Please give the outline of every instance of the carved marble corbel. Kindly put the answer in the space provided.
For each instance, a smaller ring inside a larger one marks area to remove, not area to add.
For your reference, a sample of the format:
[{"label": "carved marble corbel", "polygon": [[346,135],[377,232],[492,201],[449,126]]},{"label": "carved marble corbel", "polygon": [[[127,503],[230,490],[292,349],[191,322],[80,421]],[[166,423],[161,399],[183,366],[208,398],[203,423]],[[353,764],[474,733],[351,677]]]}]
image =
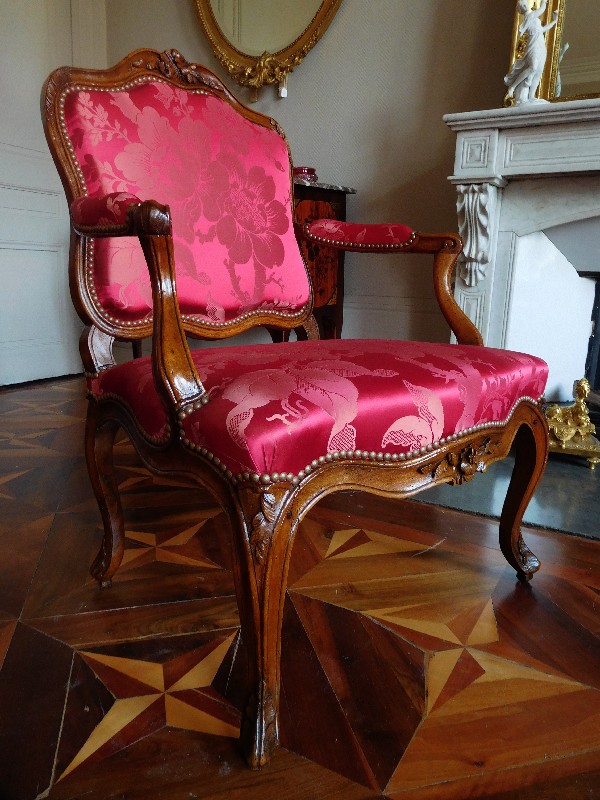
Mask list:
[{"label": "carved marble corbel", "polygon": [[491,183],[457,184],[457,210],[460,234],[463,239],[464,246],[459,275],[467,287],[476,287],[485,276],[490,257],[491,233],[491,225],[496,207],[498,191],[498,187]]}]

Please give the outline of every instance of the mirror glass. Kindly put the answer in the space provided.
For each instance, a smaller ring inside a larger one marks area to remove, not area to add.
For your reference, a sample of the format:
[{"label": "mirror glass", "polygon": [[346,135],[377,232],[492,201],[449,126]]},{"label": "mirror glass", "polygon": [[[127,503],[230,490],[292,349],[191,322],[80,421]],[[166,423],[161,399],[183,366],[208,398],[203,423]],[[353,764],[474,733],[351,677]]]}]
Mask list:
[{"label": "mirror glass", "polygon": [[321,4],[321,0],[278,0],[274,7],[272,0],[210,0],[210,4],[217,23],[230,43],[239,50],[252,56],[260,56],[265,52],[276,53],[286,48],[300,36],[310,24]]},{"label": "mirror glass", "polygon": [[600,95],[600,0],[565,0],[562,28],[559,32],[557,45],[559,50],[559,80],[552,95],[556,99],[596,96]]}]

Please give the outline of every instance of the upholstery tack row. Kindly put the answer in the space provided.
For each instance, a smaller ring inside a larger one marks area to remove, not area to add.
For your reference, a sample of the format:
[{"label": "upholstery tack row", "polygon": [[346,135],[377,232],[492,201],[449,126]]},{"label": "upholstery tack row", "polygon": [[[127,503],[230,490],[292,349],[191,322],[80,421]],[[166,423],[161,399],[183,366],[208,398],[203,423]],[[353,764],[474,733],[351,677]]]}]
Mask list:
[{"label": "upholstery tack row", "polygon": [[251,482],[265,486],[282,481],[287,481],[296,486],[305,477],[320,467],[333,462],[347,461],[351,462],[359,460],[384,464],[396,464],[406,462],[420,457],[441,448],[445,445],[459,440],[463,437],[485,430],[504,427],[513,415],[519,404],[523,402],[539,403],[529,396],[523,396],[513,406],[505,421],[488,422],[473,426],[420,448],[415,449],[407,453],[386,453],[362,450],[344,450],[326,454],[315,459],[296,474],[292,473],[270,473],[243,472],[235,475],[212,453],[207,449],[189,440],[185,435],[181,420],[179,424],[182,443],[189,449],[199,454],[221,469],[224,473],[234,484]]}]

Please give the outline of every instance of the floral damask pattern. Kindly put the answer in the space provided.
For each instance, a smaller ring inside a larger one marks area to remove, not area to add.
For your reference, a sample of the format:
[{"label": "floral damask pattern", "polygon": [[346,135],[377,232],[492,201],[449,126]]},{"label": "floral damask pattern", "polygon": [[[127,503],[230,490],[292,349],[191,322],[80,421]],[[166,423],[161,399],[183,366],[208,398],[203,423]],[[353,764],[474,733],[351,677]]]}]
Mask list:
[{"label": "floral damask pattern", "polygon": [[[308,279],[295,239],[291,215],[291,183],[288,146],[278,133],[249,121],[223,100],[201,92],[187,92],[159,80],[117,91],[80,90],[69,93],[65,100],[65,123],[91,199],[125,192],[143,200],[152,199],[171,207],[179,300],[183,313],[195,314],[209,321],[223,322],[251,310],[275,308],[281,312],[297,313],[309,299]],[[93,263],[97,297],[110,315],[123,320],[139,319],[151,312],[151,296],[146,266],[137,240],[106,238],[95,241]]]},{"label": "floral damask pattern", "polygon": [[283,262],[285,253],[281,237],[290,228],[285,206],[276,199],[276,188],[274,180],[265,171],[263,167],[252,167],[246,172],[242,163],[234,155],[222,156],[221,162],[225,169],[225,182],[222,195],[222,213],[216,225],[216,231],[219,241],[227,247],[229,258],[233,265],[247,263],[253,256],[255,265],[267,270],[271,265],[280,266]]},{"label": "floral damask pattern", "polygon": [[321,241],[343,244],[349,249],[390,248],[400,248],[408,243],[411,239],[413,232],[411,228],[405,225],[396,223],[384,223],[364,224],[324,219],[318,219],[308,224],[306,230],[310,237],[314,237]]},{"label": "floral damask pattern", "polygon": [[127,213],[129,208],[140,203],[140,199],[134,195],[124,192],[115,192],[97,198],[84,196],[76,199],[72,204],[70,210],[72,221],[78,229],[88,226],[99,227],[118,228],[125,225],[127,221]]},{"label": "floral damask pattern", "polygon": [[[479,424],[505,420],[516,402],[526,396],[538,400],[545,388],[548,366],[534,356],[481,347],[390,341],[331,340],[193,351],[193,357],[210,402],[184,419],[184,429],[187,439],[213,453],[233,472],[298,472],[317,457],[344,450],[391,453],[407,453]],[[99,397],[106,393],[122,397],[150,435],[160,434],[167,421],[152,384],[150,359],[140,359],[107,371],[90,383],[90,390]]]}]

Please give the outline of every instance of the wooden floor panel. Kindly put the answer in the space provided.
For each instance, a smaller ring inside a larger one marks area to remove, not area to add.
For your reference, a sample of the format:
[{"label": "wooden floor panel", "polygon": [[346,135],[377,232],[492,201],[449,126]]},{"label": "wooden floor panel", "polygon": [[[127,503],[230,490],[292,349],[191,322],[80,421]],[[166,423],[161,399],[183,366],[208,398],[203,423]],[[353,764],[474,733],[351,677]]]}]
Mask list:
[{"label": "wooden floor panel", "polygon": [[498,550],[496,521],[411,502],[397,503],[356,493],[336,496],[316,507],[303,525],[295,542],[284,614],[280,748],[268,769],[253,774],[243,765],[237,746],[245,660],[231,574],[231,541],[224,517],[205,494],[149,477],[124,439],[117,446],[118,475],[126,514],[126,555],[111,589],[100,591],[87,572],[100,538],[100,520],[87,479],[82,450],[84,400],[80,380],[62,380],[7,391],[0,395],[0,596],[0,800],[147,798],[320,798],[418,800],[600,798],[600,542],[539,530],[527,530],[527,541],[544,565],[529,586],[520,585]]}]

